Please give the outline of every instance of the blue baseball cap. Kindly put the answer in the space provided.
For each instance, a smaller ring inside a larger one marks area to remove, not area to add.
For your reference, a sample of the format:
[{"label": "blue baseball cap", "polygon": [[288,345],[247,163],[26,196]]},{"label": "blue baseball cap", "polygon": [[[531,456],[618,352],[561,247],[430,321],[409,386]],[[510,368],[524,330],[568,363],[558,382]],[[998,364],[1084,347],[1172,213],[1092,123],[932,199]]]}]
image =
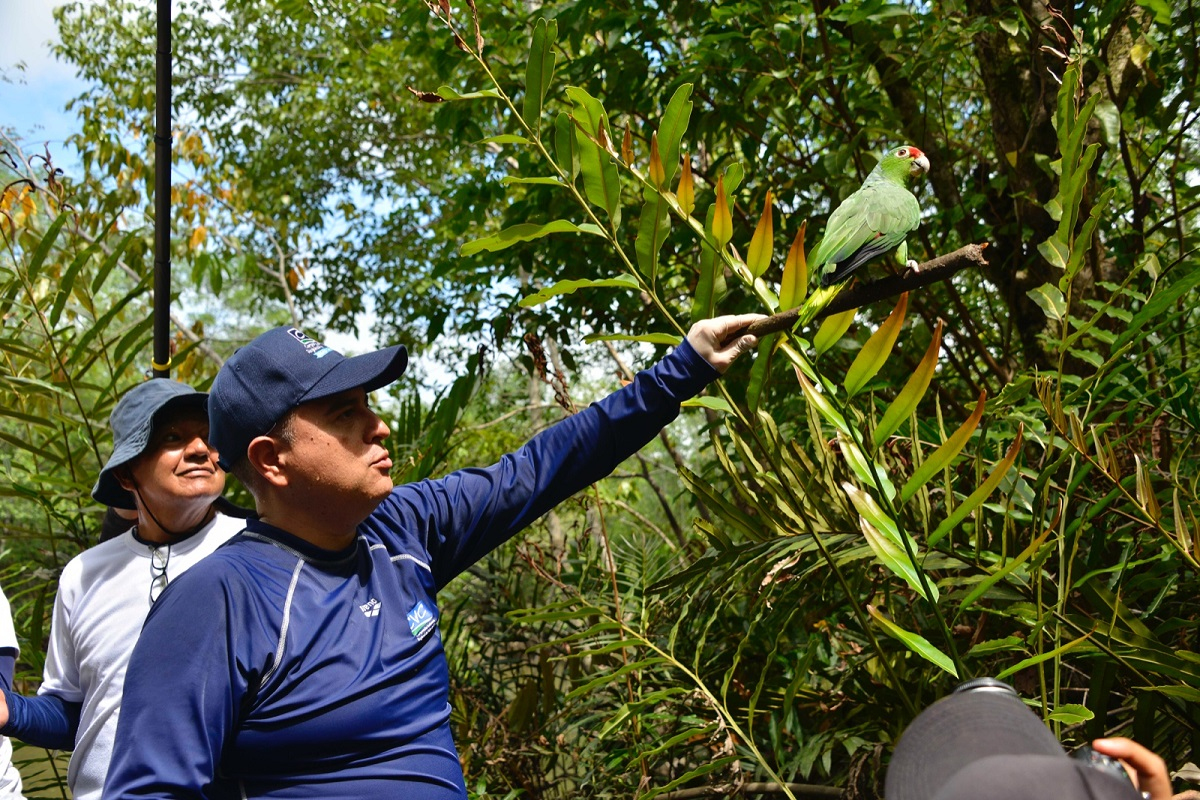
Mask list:
[{"label": "blue baseball cap", "polygon": [[114,470],[140,456],[145,450],[152,436],[155,424],[166,410],[182,407],[205,408],[208,396],[185,384],[164,378],[154,378],[136,386],[125,393],[110,415],[109,423],[113,433],[114,451],[101,471],[92,492],[92,498],[106,505],[124,509],[136,509],[132,493],[122,487],[114,475]]},{"label": "blue baseball cap", "polygon": [[406,349],[400,345],[349,358],[308,336],[295,327],[283,326],[265,332],[237,351],[220,369],[211,389],[209,402],[210,442],[218,451],[220,464],[226,471],[246,456],[249,444],[254,438],[266,434],[292,409],[306,402],[323,398],[357,387],[369,392],[392,383],[404,373],[408,361]]}]

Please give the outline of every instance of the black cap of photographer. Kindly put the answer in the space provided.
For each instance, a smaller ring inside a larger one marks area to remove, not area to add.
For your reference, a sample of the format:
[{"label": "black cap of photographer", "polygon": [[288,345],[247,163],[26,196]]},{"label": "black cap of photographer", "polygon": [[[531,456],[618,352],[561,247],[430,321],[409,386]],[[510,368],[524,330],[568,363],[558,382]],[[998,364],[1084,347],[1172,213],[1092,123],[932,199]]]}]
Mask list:
[{"label": "black cap of photographer", "polygon": [[1140,800],[1142,796],[1119,762],[1086,748],[1073,757],[1068,755],[1053,734],[1006,684],[987,678],[965,682],[954,693],[925,709],[903,733],[888,770],[885,793],[886,800]]}]

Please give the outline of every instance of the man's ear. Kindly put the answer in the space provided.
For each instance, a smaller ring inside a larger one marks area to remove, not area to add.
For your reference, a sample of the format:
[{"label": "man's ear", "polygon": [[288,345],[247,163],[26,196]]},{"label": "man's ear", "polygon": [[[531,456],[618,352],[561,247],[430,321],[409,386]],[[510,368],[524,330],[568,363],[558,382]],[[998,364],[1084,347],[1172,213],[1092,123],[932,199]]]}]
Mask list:
[{"label": "man's ear", "polygon": [[114,468],[112,474],[122,489],[132,492],[136,491],[137,487],[127,463]]},{"label": "man's ear", "polygon": [[288,478],[285,466],[286,460],[283,456],[284,445],[275,439],[268,436],[259,436],[251,441],[247,450],[247,458],[252,468],[270,485],[281,488],[288,485]]}]

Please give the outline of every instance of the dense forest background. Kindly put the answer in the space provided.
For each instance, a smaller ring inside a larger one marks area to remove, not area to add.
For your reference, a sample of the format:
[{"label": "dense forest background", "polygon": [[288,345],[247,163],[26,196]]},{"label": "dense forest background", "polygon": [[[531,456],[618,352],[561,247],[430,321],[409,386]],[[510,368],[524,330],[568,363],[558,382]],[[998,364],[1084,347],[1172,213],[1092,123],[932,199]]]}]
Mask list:
[{"label": "dense forest background", "polygon": [[[966,676],[1007,678],[1069,745],[1106,733],[1130,735],[1159,751],[1174,770],[1200,759],[1200,526],[1197,381],[1200,190],[1197,17],[1192,0],[882,2],[719,0],[386,3],[337,0],[182,2],[176,4],[173,241],[175,377],[206,388],[225,355],[269,326],[294,320],[316,335],[355,334],[364,347],[402,341],[420,358],[385,400],[399,482],[491,460],[646,365],[702,315],[783,310],[803,300],[803,250],[813,247],[832,208],[859,185],[884,148],[910,142],[927,152],[933,168],[916,191],[925,215],[909,251],[919,262],[981,243],[986,263],[907,294],[770,337],[643,453],[479,564],[443,594],[443,632],[453,669],[453,724],[473,797],[879,796],[890,747],[914,714]],[[21,686],[36,690],[58,569],[97,538],[102,513],[88,493],[112,445],[105,423],[116,398],[149,370],[153,195],[154,6],[117,0],[59,8],[60,56],[92,87],[74,101],[80,169],[64,173],[65,154],[18,137],[19,119],[0,131],[0,440],[0,576],[22,636]],[[18,746],[30,797],[61,797],[61,760]],[[901,270],[891,261],[871,267],[872,277]]]}]

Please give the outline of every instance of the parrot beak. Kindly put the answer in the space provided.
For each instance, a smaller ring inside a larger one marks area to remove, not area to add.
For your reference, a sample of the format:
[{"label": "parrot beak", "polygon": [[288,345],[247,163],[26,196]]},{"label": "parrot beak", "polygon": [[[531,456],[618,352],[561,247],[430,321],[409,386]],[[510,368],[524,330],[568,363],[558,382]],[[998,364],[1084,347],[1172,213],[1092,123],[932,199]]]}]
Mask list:
[{"label": "parrot beak", "polygon": [[927,173],[930,166],[927,156],[922,151],[916,151],[917,155],[913,160],[910,169],[910,176],[915,177]]}]

